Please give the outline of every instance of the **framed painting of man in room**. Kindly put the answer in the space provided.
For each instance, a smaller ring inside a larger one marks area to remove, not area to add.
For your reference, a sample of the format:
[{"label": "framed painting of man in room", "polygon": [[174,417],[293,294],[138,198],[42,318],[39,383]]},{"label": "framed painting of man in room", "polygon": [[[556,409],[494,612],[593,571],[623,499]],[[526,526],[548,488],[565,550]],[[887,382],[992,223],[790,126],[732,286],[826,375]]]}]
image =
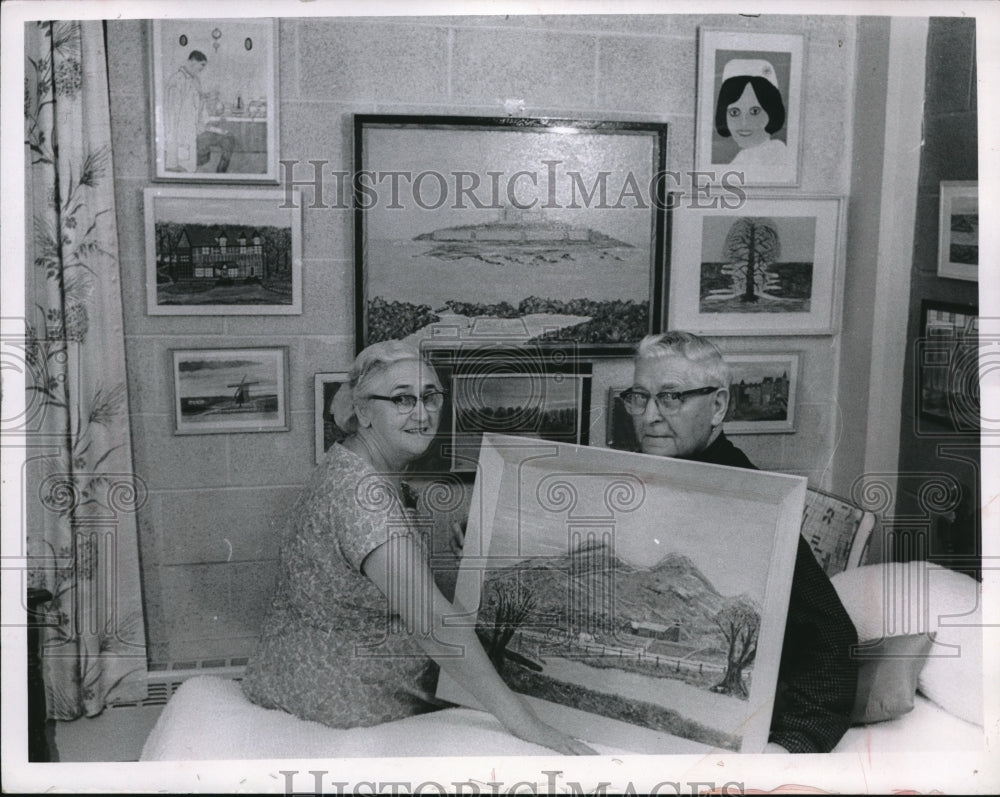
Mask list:
[{"label": "framed painting of man in room", "polygon": [[277,19],[167,19],[150,21],[152,131],[155,180],[203,182],[276,183],[278,178],[277,53]]},{"label": "framed painting of man in room", "polygon": [[716,173],[718,183],[726,172],[737,172],[739,182],[747,186],[791,186],[799,184],[800,131],[802,111],[801,93],[805,38],[800,34],[751,33],[701,29],[699,37],[699,62],[695,169]]}]

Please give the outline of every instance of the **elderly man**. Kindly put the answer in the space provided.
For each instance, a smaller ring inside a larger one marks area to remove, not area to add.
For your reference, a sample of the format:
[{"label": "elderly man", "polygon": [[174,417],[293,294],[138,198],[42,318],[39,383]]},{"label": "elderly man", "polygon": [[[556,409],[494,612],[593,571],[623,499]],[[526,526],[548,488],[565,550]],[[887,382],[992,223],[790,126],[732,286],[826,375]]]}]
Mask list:
[{"label": "elderly man", "polygon": [[[850,654],[850,647],[857,643],[857,634],[836,593],[804,539],[800,535],[767,752],[829,752],[848,728],[856,690],[857,664]],[[718,349],[709,340],[690,333],[676,331],[647,336],[637,347],[633,385],[621,395],[633,420],[639,447],[645,453],[743,468],[756,469],[744,453],[727,439],[722,428],[729,401],[729,370]]]}]

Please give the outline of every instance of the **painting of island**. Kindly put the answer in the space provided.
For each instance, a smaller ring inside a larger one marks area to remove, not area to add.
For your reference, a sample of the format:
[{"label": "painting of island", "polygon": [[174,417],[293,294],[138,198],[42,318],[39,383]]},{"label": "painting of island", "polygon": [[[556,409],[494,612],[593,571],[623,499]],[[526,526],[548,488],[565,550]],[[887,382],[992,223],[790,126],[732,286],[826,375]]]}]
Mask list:
[{"label": "painting of island", "polygon": [[[663,213],[641,196],[622,199],[623,185],[649,186],[658,139],[652,135],[612,135],[579,130],[572,136],[524,129],[375,127],[365,133],[365,161],[390,173],[437,175],[434,191],[416,183],[393,205],[380,198],[363,211],[363,239],[358,267],[365,293],[361,306],[364,344],[397,338],[441,344],[504,340],[514,343],[566,343],[628,346],[651,331],[657,241],[663,242]],[[484,184],[474,201],[455,193],[454,175],[470,175]],[[499,191],[484,190],[489,175],[495,175]]]},{"label": "painting of island", "polygon": [[[805,488],[802,479],[621,452],[491,435],[485,435],[456,595],[463,605],[477,606],[476,631],[494,666],[511,689],[543,704],[547,720],[576,736],[638,752],[759,751],[766,740]],[[459,702],[469,702],[461,688],[446,679],[438,695]]]}]

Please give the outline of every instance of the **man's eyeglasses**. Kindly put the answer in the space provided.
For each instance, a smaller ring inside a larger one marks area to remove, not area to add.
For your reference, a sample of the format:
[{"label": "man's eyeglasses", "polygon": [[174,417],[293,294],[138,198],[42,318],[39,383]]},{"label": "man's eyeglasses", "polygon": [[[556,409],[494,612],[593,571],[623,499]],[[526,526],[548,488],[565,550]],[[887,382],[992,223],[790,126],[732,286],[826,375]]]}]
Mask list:
[{"label": "man's eyeglasses", "polygon": [[[400,414],[407,414],[413,411],[419,398],[412,394],[404,393],[390,396],[376,395],[368,395],[366,398],[392,402]],[[433,412],[439,411],[443,406],[446,393],[439,390],[430,390],[422,394],[419,399],[426,409]]]},{"label": "man's eyeglasses", "polygon": [[663,391],[658,393],[653,397],[647,392],[630,388],[623,391],[620,395],[626,409],[631,415],[640,415],[645,412],[650,398],[654,398],[657,406],[662,413],[667,414],[676,413],[682,407],[684,400],[692,396],[701,395],[706,395],[722,389],[714,386],[707,386],[683,391]]}]

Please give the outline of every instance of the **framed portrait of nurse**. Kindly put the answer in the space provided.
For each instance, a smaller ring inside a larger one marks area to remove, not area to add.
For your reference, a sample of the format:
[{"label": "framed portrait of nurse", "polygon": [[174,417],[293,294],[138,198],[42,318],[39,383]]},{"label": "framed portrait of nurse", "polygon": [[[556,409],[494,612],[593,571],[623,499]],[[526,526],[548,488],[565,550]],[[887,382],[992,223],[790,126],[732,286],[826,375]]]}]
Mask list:
[{"label": "framed portrait of nurse", "polygon": [[696,170],[716,173],[715,182],[721,183],[726,174],[728,183],[739,182],[747,186],[795,186],[799,185],[802,102],[802,85],[805,39],[804,34],[779,34],[723,31],[703,28],[699,32],[699,54],[695,166]]}]

